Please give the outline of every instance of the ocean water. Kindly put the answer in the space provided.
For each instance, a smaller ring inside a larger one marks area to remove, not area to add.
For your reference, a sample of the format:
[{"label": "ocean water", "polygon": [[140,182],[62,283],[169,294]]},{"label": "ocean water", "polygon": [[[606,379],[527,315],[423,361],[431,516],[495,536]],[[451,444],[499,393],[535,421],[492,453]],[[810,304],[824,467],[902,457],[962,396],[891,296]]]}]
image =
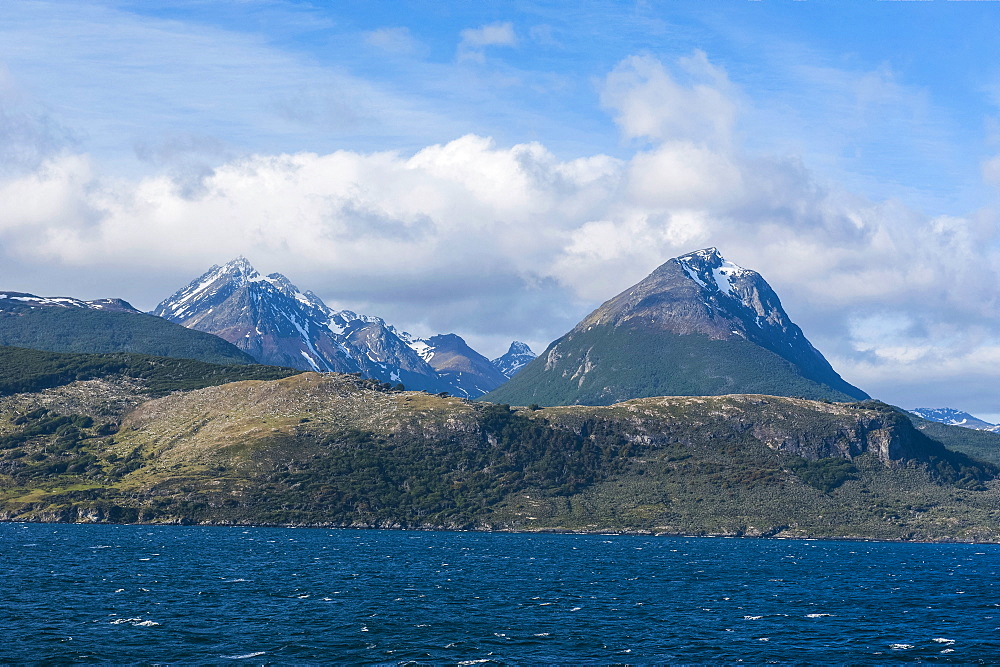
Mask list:
[{"label": "ocean water", "polygon": [[33,524],[0,524],[0,662],[397,663],[630,663],[767,661],[820,663],[909,661],[1000,662],[1000,546],[744,539],[289,529]]}]

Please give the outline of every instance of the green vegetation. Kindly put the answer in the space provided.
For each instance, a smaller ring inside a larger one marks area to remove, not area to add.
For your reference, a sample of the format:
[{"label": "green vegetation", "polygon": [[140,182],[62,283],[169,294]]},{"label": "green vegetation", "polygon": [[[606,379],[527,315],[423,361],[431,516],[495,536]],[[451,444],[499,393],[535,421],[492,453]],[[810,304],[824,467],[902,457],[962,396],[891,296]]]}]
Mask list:
[{"label": "green vegetation", "polygon": [[13,346],[59,352],[94,353],[110,353],[123,352],[175,358],[193,359],[216,364],[253,364],[255,360],[228,342],[214,335],[190,329],[158,317],[141,313],[115,312],[77,308],[45,307],[32,307],[6,300],[0,315],[0,345]]},{"label": "green vegetation", "polygon": [[0,396],[24,392],[35,392],[68,384],[75,381],[120,376],[142,380],[148,393],[163,394],[172,391],[196,389],[246,379],[277,379],[301,372],[293,369],[256,365],[218,365],[187,359],[157,357],[146,355],[120,353],[112,354],[70,354],[0,346]]},{"label": "green vegetation", "polygon": [[812,461],[800,458],[789,464],[789,468],[806,484],[825,493],[832,491],[850,479],[857,479],[857,469],[851,461],[842,458],[828,457]]},{"label": "green vegetation", "polygon": [[958,426],[952,426],[923,419],[913,415],[909,415],[910,419],[918,429],[931,438],[943,443],[950,449],[961,452],[978,459],[1000,465],[1000,433],[976,430]]},{"label": "green vegetation", "polygon": [[722,395],[735,393],[801,397],[817,400],[851,401],[855,399],[826,385],[806,378],[793,364],[774,353],[745,340],[713,340],[701,334],[682,335],[633,327],[594,326],[589,329],[569,334],[555,343],[564,355],[549,369],[545,352],[523,369],[509,381],[479,400],[520,405],[607,405],[637,397]]},{"label": "green vegetation", "polygon": [[[901,412],[875,401],[847,404],[761,396],[643,398],[612,406],[523,409],[397,389],[390,385],[347,375],[304,373],[273,381],[232,383],[171,394],[109,416],[100,395],[85,403],[59,402],[60,389],[0,398],[0,518],[28,520],[463,528],[468,529],[621,531],[672,533],[1000,541],[1000,485],[997,467],[948,450],[913,427]],[[101,385],[87,392],[120,391]]]}]

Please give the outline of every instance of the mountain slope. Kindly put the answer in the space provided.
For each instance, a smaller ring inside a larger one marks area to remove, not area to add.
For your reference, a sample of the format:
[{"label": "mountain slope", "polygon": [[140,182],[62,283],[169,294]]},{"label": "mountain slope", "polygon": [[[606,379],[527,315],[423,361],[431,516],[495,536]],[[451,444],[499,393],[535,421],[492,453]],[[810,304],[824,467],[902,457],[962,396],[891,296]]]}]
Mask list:
[{"label": "mountain slope", "polygon": [[131,381],[129,390],[135,395],[167,393],[171,391],[197,389],[230,382],[253,379],[268,380],[287,377],[298,372],[292,369],[252,364],[215,364],[189,359],[126,353],[62,353],[0,345],[0,396],[20,393],[35,392],[89,380]]},{"label": "mountain slope", "polygon": [[254,359],[219,337],[190,329],[138,311],[121,299],[106,299],[88,302],[64,297],[50,298],[15,292],[0,292],[0,344],[58,352],[103,353],[121,352],[190,359],[219,364],[251,364]]},{"label": "mountain slope", "polygon": [[632,398],[663,395],[717,395],[735,393],[756,393],[844,401],[868,398],[866,393],[844,381],[786,315],[776,294],[759,274],[726,261],[714,247],[669,260],[644,280],[603,304],[500,388],[486,396],[485,400],[515,404],[566,405],[570,404],[605,405]]}]

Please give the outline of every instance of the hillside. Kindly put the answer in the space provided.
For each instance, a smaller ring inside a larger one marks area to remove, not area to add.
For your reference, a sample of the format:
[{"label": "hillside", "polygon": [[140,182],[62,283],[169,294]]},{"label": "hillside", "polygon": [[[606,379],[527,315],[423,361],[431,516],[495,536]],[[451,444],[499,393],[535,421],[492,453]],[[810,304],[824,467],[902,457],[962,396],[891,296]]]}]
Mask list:
[{"label": "hillside", "polygon": [[297,373],[294,369],[256,365],[217,365],[194,360],[124,353],[98,354],[83,354],[61,353],[6,346],[0,346],[0,396],[37,391],[68,385],[78,381],[106,379],[135,381],[132,387],[138,401],[141,396],[164,394],[173,391],[197,389],[244,379],[278,379]]},{"label": "hillside", "polygon": [[528,410],[406,391],[347,375],[305,373],[277,380],[237,382],[130,403],[127,381],[93,380],[0,399],[0,516],[9,520],[35,520],[463,528],[513,530],[566,530],[1000,541],[1000,492],[996,467],[950,451],[915,429],[903,413],[877,402],[841,404],[751,395],[638,399],[606,407],[568,407]]},{"label": "hillside", "polygon": [[1000,433],[969,428],[963,426],[951,425],[923,419],[911,415],[911,420],[918,429],[930,437],[943,443],[950,449],[961,452],[978,459],[1000,465]]},{"label": "hillside", "polygon": [[58,352],[99,353],[121,352],[190,359],[217,364],[246,364],[255,363],[253,358],[217,336],[189,329],[154,316],[137,312],[125,303],[118,300],[83,302],[72,299],[51,299],[22,295],[15,298],[0,298],[0,345],[13,346]]}]

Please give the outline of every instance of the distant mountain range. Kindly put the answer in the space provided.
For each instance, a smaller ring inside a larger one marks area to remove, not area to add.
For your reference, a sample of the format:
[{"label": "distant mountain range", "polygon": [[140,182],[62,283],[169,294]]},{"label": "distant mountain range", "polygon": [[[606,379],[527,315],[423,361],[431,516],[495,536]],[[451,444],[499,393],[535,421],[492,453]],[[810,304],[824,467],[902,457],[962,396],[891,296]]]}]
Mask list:
[{"label": "distant mountain range", "polygon": [[714,395],[749,393],[840,401],[867,399],[867,394],[843,380],[786,315],[776,294],[759,274],[727,261],[714,247],[671,259],[642,281],[605,303],[537,358],[526,344],[514,340],[507,353],[490,361],[453,332],[418,339],[375,316],[330,308],[314,292],[300,290],[280,272],[262,276],[244,256],[213,267],[160,303],[148,316],[120,299],[86,301],[65,297],[43,297],[17,292],[0,292],[0,344],[63,352],[132,352],[224,363],[258,363],[302,370],[353,373],[390,385],[517,405],[603,405],[633,398],[667,395]]},{"label": "distant mountain range", "polygon": [[301,291],[279,272],[263,276],[242,256],[222,266],[215,266],[159,304],[153,314],[180,325],[220,336],[262,363],[306,370],[355,373],[387,383],[434,392],[446,392],[471,399],[502,385],[532,354],[526,344],[515,342],[508,353],[493,362],[471,348],[457,334],[443,334],[421,340],[395,328],[378,317],[329,308],[313,291]]},{"label": "distant mountain range", "polygon": [[606,405],[633,398],[667,395],[715,395],[747,393],[846,401],[870,398],[866,393],[843,380],[786,314],[776,294],[758,273],[727,261],[714,247],[671,259],[642,281],[603,304],[505,384],[485,396],[485,400],[516,405]]},{"label": "distant mountain range", "polygon": [[980,419],[966,412],[950,408],[913,408],[909,412],[927,420],[954,426],[960,426],[971,429],[996,432],[1000,432],[1000,425],[990,423]]}]

